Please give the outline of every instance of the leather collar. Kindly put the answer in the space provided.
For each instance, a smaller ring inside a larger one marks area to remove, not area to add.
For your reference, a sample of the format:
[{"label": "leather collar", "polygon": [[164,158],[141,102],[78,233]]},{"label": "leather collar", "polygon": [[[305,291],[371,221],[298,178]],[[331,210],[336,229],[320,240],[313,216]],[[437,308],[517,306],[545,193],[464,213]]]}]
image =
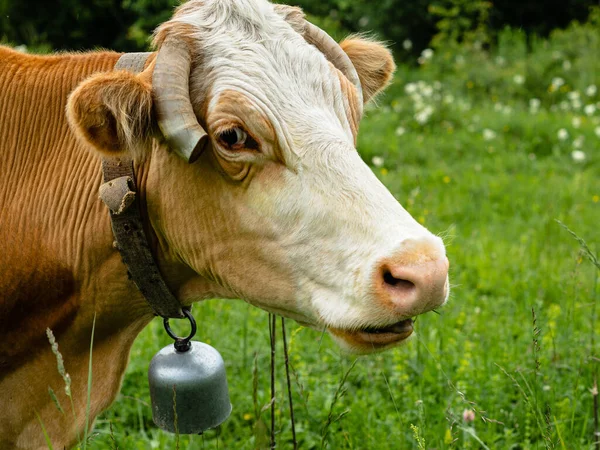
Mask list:
[{"label": "leather collar", "polygon": [[[123,261],[128,271],[128,276],[135,284],[155,313],[164,318],[183,318],[184,314],[181,306],[166,284],[152,255],[147,237],[144,231],[132,160],[126,157],[118,158],[102,158],[102,165],[103,184],[99,188],[100,197],[110,211],[111,224],[115,240],[113,244],[119,251]],[[151,53],[127,53],[122,55],[113,70],[126,70],[136,73],[143,71],[147,60]]]}]

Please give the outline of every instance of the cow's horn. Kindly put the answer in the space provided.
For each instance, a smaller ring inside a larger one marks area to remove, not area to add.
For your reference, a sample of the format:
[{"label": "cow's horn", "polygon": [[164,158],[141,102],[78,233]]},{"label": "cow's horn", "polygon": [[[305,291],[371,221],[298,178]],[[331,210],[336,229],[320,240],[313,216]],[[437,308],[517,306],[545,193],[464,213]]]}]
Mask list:
[{"label": "cow's horn", "polygon": [[207,133],[198,122],[190,101],[189,82],[191,63],[191,54],[185,43],[180,43],[173,39],[168,39],[163,42],[157,55],[155,68],[153,74],[153,86],[157,119],[159,127],[168,144],[172,149],[189,163],[193,163],[203,152],[209,140]]},{"label": "cow's horn", "polygon": [[359,77],[351,60],[336,41],[323,30],[306,20],[305,22],[303,35],[306,41],[318,48],[327,58],[332,64],[344,74],[349,81],[355,85],[357,93],[359,97],[359,116],[362,116],[363,93]]}]

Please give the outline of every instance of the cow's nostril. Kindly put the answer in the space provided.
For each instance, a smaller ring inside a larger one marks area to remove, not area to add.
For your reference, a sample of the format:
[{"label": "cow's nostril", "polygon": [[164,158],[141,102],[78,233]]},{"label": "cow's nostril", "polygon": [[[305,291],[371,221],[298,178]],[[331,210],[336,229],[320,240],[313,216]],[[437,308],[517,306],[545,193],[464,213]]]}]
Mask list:
[{"label": "cow's nostril", "polygon": [[416,286],[411,281],[394,277],[392,273],[388,270],[384,270],[383,275],[383,279],[386,284],[393,287],[397,289],[410,290]]}]

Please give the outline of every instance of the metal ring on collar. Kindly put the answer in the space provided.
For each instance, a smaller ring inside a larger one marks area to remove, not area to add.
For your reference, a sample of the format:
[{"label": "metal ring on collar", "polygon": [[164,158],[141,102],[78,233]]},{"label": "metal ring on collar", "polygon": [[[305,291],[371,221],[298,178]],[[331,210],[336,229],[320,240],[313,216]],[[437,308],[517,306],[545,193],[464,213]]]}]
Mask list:
[{"label": "metal ring on collar", "polygon": [[183,308],[183,312],[186,318],[190,321],[191,329],[190,333],[187,337],[183,338],[176,335],[171,329],[169,323],[169,318],[164,318],[164,327],[167,333],[171,338],[175,340],[174,345],[177,351],[181,352],[185,352],[189,350],[191,346],[190,341],[194,336],[196,332],[197,328],[195,320],[189,309]]}]

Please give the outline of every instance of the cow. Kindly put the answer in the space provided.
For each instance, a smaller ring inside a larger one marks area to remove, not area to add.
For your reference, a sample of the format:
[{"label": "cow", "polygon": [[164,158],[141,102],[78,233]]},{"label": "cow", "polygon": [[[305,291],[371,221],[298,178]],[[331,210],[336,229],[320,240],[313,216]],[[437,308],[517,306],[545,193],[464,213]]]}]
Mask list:
[{"label": "cow", "polygon": [[[0,449],[45,448],[42,423],[55,448],[71,447],[95,417],[109,406],[118,393],[133,341],[153,317],[153,310],[129,276],[113,237],[109,212],[97,193],[102,184],[101,159],[132,158],[140,213],[154,260],[166,285],[182,307],[209,298],[240,299],[318,330],[325,330],[348,352],[367,353],[387,349],[407,340],[413,331],[411,318],[443,305],[449,296],[448,262],[443,241],[414,220],[374,175],[355,149],[363,107],[390,83],[395,67],[391,53],[380,42],[353,36],[337,44],[305,20],[302,10],[261,0],[189,0],[155,31],[153,52],[140,73],[114,69],[121,54],[108,51],[33,56],[0,47],[0,373]],[[70,376],[73,414],[59,414],[49,392],[50,387],[64,408],[71,409],[55,356],[45,333],[52,329]],[[95,326],[89,414],[86,409],[91,327]],[[204,151],[192,158],[187,135],[206,141]]]}]

